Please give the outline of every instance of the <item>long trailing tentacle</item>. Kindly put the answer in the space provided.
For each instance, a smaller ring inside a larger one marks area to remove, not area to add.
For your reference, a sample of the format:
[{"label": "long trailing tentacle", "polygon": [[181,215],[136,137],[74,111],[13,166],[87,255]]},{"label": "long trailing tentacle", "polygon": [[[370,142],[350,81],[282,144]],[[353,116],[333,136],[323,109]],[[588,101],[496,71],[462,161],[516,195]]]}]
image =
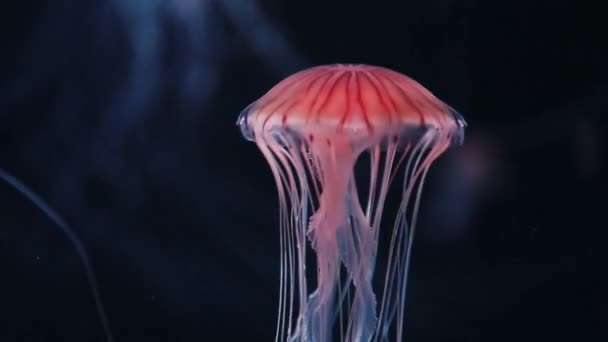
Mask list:
[{"label": "long trailing tentacle", "polygon": [[[320,191],[320,187],[318,183],[322,170],[316,168],[315,156],[310,155],[308,148],[303,142],[287,132],[271,132],[261,136],[258,145],[271,167],[279,193],[280,219],[281,262],[279,312],[277,320],[277,331],[274,340],[281,341],[285,340],[300,341],[305,331],[305,323],[303,319],[308,309],[308,294],[305,270],[306,254],[306,239],[309,211],[314,210]],[[295,306],[294,295],[298,292],[297,313],[293,310]]]},{"label": "long trailing tentacle", "polygon": [[[367,339],[372,336],[364,326],[371,322],[374,340],[388,340],[391,328],[395,327],[395,337],[400,341],[403,337],[404,305],[414,232],[424,180],[431,163],[448,148],[450,141],[433,130],[429,130],[421,137],[405,143],[393,137],[385,138],[382,149],[378,144],[370,148],[370,182],[364,210],[359,201],[352,166],[340,165],[344,162],[332,148],[320,154],[312,143],[286,131],[270,132],[259,138],[258,145],[271,166],[279,194],[281,233],[281,264],[279,312],[275,340],[298,342],[313,338],[330,340],[332,323],[338,321],[341,341],[357,341],[361,338]],[[377,319],[374,313],[375,298],[371,289],[371,276],[374,272],[381,222],[388,191],[399,169],[403,165],[404,171],[401,200],[391,235],[384,284]],[[317,284],[325,283],[309,296],[305,269],[307,244],[308,239],[317,253],[318,261],[330,264],[318,264]],[[346,203],[344,210],[346,216],[340,219],[340,206],[327,213],[326,203],[329,199],[331,205]],[[338,255],[326,255],[333,247],[338,250],[346,271],[342,276],[340,264],[336,264]],[[337,230],[338,244],[334,247],[327,245],[333,239],[323,227]],[[333,193],[335,186],[345,181],[346,188]],[[341,196],[345,193],[346,199],[323,196]],[[329,185],[333,190],[324,195]],[[347,315],[343,315],[343,308],[347,308]],[[310,220],[309,213],[315,213]],[[330,304],[336,305],[330,310]]]},{"label": "long trailing tentacle", "polygon": [[287,202],[289,187],[289,181],[283,171],[279,166],[277,158],[273,152],[264,141],[259,141],[258,146],[262,153],[267,160],[276,183],[278,199],[279,199],[280,249],[280,286],[279,305],[277,321],[277,329],[275,339],[277,342],[283,340],[285,332],[285,313],[286,299],[288,295],[286,287],[290,279],[289,276],[291,261],[291,253],[289,247],[289,234],[288,227],[290,226]]},{"label": "long trailing tentacle", "polygon": [[[409,196],[414,192],[416,193],[411,214],[411,223],[409,231],[407,235],[407,246],[405,247],[404,254],[401,260],[404,267],[401,276],[400,295],[399,310],[397,324],[397,340],[402,340],[403,336],[405,300],[409,270],[411,263],[411,259],[412,247],[419,209],[420,200],[426,176],[431,165],[449,146],[450,140],[444,137],[435,135],[431,135],[430,140],[436,140],[435,145],[430,141],[424,149],[427,153],[421,164],[416,164],[415,173],[412,177],[414,182],[418,181],[417,189],[413,189],[416,185],[412,186]],[[406,225],[408,221],[404,221]]]},{"label": "long trailing tentacle", "polygon": [[[404,251],[403,243],[410,235],[410,228],[407,215],[410,202],[410,196],[416,184],[416,180],[413,176],[424,153],[426,148],[430,144],[429,139],[422,138],[411,150],[405,153],[408,153],[403,184],[402,199],[394,225],[389,248],[389,253],[387,265],[379,325],[378,337],[387,340],[390,326],[398,307],[395,303],[400,303],[401,286],[403,286],[404,275],[403,271],[404,267],[401,255]],[[398,332],[401,329],[397,327]]]},{"label": "long trailing tentacle", "polygon": [[[396,339],[402,341],[405,299],[412,247],[419,205],[425,178],[429,168],[433,161],[446,150],[449,145],[449,140],[429,129],[417,143],[406,149],[397,165],[406,159],[402,189],[402,198],[394,225],[389,248],[389,252],[380,312],[375,340],[387,341],[389,337],[389,332],[394,316],[397,315],[396,330]],[[388,182],[392,182],[395,171]]]},{"label": "long trailing tentacle", "polygon": [[0,169],[0,178],[12,187],[18,192],[24,196],[37,207],[53,222],[57,225],[68,238],[75,248],[83,264],[87,280],[92,293],[98,315],[101,321],[105,336],[108,342],[114,342],[109,320],[106,314],[105,310],[98,287],[95,273],[89,256],[83,243],[72,229],[61,217],[58,213],[54,210],[40,197],[22,182],[18,179],[2,169]]}]

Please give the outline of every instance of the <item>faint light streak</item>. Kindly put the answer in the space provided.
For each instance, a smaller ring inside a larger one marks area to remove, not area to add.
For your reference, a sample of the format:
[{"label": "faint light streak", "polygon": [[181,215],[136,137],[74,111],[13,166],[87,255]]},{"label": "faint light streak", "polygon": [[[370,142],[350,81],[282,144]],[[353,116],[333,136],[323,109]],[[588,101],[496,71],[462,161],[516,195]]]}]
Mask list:
[{"label": "faint light streak", "polygon": [[242,1],[244,0],[225,0],[218,2],[225,10],[229,18],[235,25],[238,31],[246,40],[257,55],[261,57],[264,63],[280,72],[290,72],[301,68],[307,64],[300,54],[296,52],[294,48],[278,29],[274,27],[269,19],[259,8],[254,0]]}]

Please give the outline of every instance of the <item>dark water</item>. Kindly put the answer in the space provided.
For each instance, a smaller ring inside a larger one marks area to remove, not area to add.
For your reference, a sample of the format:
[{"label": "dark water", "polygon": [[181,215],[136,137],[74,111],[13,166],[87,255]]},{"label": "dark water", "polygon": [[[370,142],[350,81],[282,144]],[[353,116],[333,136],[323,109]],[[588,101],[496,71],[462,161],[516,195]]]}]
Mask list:
[{"label": "dark water", "polygon": [[[601,7],[590,4],[530,1],[312,1],[302,2],[221,0],[36,1],[7,2],[1,11],[0,98],[0,167],[19,177],[61,214],[85,245],[97,274],[97,282],[116,341],[268,341],[273,338],[278,297],[278,216],[275,189],[267,164],[253,144],[243,140],[235,123],[238,113],[283,77],[311,65],[340,62],[378,64],[409,74],[463,114],[469,125],[464,146],[445,155],[429,175],[414,251],[407,306],[406,335],[410,341],[519,341],[537,339],[600,341],[608,338],[608,310],[605,193],[600,187],[606,164],[605,122],[608,87]],[[79,256],[68,238],[40,210],[3,182],[0,188],[0,341],[105,341],[102,328]]]}]

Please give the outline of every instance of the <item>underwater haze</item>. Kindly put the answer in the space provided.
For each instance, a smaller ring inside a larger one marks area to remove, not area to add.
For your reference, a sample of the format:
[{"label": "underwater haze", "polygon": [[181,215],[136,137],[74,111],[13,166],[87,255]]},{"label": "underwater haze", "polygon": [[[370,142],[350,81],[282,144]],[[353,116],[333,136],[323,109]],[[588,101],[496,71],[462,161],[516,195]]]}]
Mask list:
[{"label": "underwater haze", "polygon": [[[2,52],[0,56],[0,168],[19,179],[40,196],[67,222],[90,256],[100,296],[115,341],[274,341],[279,297],[279,217],[277,193],[269,167],[254,145],[245,141],[235,123],[240,111],[288,75],[317,64],[362,63],[388,67],[412,77],[459,111],[468,123],[464,146],[448,151],[430,170],[421,206],[408,282],[404,331],[406,341],[513,341],[542,340],[597,341],[608,340],[608,262],[605,191],[599,190],[606,171],[606,97],[608,93],[607,55],[601,48],[606,27],[600,9],[580,1],[576,7],[561,2],[454,0],[411,1],[145,0],[9,1],[0,12]],[[108,341],[79,253],[66,234],[29,200],[4,181],[0,183],[0,341]]]}]

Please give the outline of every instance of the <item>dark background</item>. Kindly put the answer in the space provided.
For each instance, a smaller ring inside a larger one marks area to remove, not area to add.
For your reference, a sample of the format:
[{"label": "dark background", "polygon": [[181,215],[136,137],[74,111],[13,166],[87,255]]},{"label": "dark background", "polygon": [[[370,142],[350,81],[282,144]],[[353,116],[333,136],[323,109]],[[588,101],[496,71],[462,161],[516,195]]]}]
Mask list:
[{"label": "dark background", "polygon": [[[608,88],[602,6],[579,2],[429,0],[425,1],[133,0],[73,1],[8,1],[0,11],[0,167],[19,177],[61,214],[83,241],[93,261],[102,297],[117,341],[269,341],[273,339],[278,298],[278,205],[273,180],[265,161],[254,145],[242,139],[235,123],[239,111],[287,75],[312,65],[341,62],[376,64],[392,68],[413,77],[463,114],[469,125],[464,147],[451,150],[433,167],[423,201],[408,290],[406,333],[409,341],[518,341],[533,340],[604,341],[608,338],[608,295],[606,237],[606,193],[599,188],[606,161],[605,122]],[[5,183],[0,183],[0,341],[103,341],[103,333],[79,257],[65,235],[39,210]]]}]

